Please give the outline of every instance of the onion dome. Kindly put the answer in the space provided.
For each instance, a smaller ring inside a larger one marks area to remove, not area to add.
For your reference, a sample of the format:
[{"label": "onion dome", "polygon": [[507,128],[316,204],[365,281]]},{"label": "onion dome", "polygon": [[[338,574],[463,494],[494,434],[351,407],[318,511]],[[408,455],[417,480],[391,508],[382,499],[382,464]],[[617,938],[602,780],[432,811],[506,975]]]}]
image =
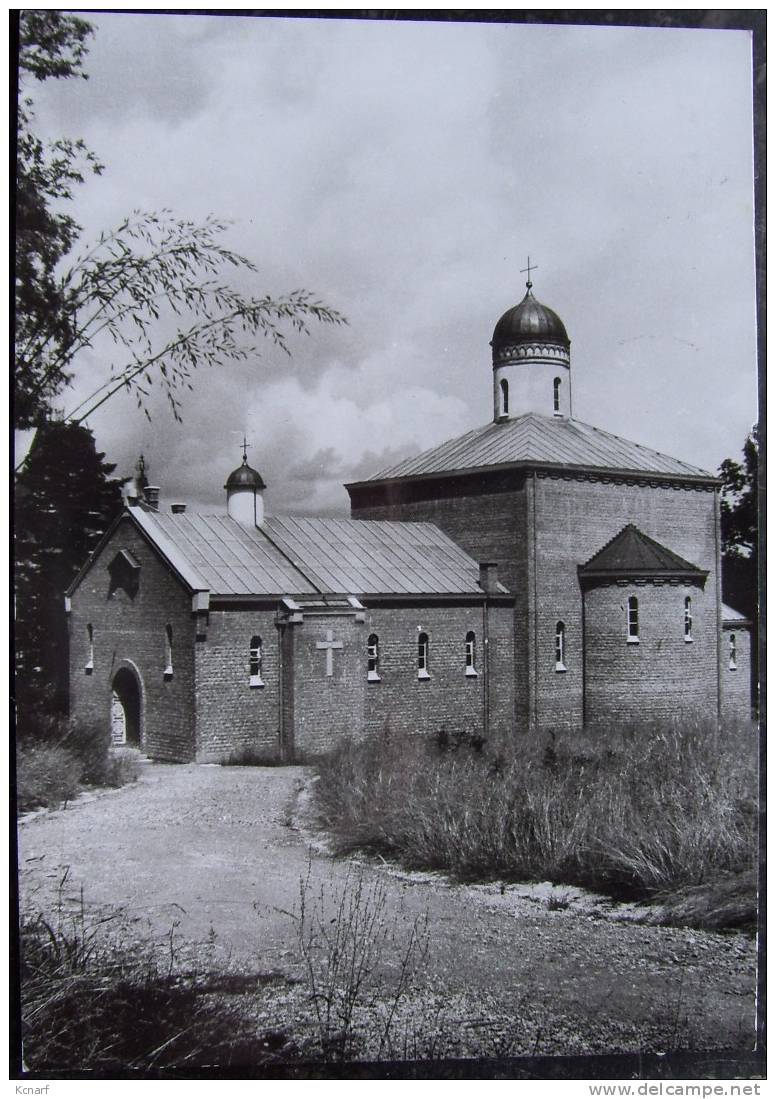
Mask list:
[{"label": "onion dome", "polygon": [[571,344],[563,322],[555,312],[535,299],[529,281],[525,296],[522,301],[505,312],[496,325],[491,343],[495,361],[511,348],[523,345],[547,344],[564,348],[568,352]]},{"label": "onion dome", "polygon": [[258,472],[248,465],[245,455],[241,465],[230,474],[224,487],[227,491],[244,488],[251,489],[258,491],[264,490],[266,486],[261,476]]}]

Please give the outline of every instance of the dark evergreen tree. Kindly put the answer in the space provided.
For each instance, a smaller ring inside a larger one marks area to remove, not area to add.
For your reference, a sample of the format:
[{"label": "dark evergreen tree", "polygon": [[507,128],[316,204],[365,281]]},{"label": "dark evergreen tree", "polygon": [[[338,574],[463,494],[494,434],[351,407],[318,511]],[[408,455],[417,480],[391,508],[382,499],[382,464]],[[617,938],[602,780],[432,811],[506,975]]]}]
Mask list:
[{"label": "dark evergreen tree", "polygon": [[39,429],[29,455],[17,479],[15,498],[16,601],[15,606],[17,701],[22,710],[41,705],[48,709],[63,709],[66,703],[68,656],[67,625],[63,593],[122,506],[121,481],[112,477],[115,466],[104,461],[104,454],[97,452],[92,431],[78,425],[52,421]]},{"label": "dark evergreen tree", "polygon": [[758,448],[756,436],[752,433],[746,439],[743,450],[743,463],[726,459],[720,466],[719,475],[723,482],[721,498],[722,576],[724,601],[754,619],[757,609],[758,577]]}]

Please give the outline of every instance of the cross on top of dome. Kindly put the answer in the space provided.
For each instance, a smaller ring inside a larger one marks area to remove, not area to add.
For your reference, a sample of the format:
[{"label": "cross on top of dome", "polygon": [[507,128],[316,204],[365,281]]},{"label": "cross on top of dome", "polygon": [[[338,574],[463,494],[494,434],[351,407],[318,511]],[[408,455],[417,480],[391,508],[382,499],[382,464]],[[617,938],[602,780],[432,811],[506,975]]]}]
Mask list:
[{"label": "cross on top of dome", "polygon": [[531,265],[530,260],[530,254],[527,259],[527,266],[525,269],[521,269],[521,273],[527,273],[528,277],[526,282],[526,286],[529,291],[532,288],[531,271],[538,269],[538,265]]}]

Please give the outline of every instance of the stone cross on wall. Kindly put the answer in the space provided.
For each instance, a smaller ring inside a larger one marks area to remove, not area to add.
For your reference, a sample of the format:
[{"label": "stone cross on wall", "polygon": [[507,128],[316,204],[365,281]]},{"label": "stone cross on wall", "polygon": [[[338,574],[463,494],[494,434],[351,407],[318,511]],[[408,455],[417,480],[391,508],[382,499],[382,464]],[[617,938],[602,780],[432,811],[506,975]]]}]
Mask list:
[{"label": "stone cross on wall", "polygon": [[338,641],[333,641],[333,632],[329,628],[326,635],[326,641],[316,642],[316,649],[322,650],[326,650],[326,676],[333,676],[333,650],[343,648],[343,643]]}]

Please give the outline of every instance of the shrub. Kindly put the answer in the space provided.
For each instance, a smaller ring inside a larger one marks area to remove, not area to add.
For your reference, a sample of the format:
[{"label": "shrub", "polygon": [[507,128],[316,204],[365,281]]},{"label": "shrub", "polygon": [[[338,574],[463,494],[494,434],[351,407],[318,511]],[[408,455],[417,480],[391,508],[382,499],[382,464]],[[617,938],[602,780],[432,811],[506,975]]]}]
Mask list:
[{"label": "shrub", "polygon": [[40,807],[59,806],[76,796],[80,789],[82,771],[80,762],[67,749],[55,744],[35,744],[27,742],[20,745],[17,751],[17,769],[16,782],[17,808],[19,812],[26,812]]},{"label": "shrub", "polygon": [[112,749],[110,731],[100,724],[73,721],[60,714],[36,710],[29,710],[20,716],[17,725],[17,808],[21,812],[43,806],[58,806],[75,797],[82,785],[118,787],[137,779],[138,772],[137,753],[129,749]]},{"label": "shrub", "polygon": [[[550,880],[557,883],[578,884],[628,898],[659,899],[736,874],[751,883],[756,851],[756,735],[750,726],[725,730],[701,726],[556,733],[548,738],[520,735],[502,743],[475,746],[459,741],[452,752],[450,738],[382,737],[359,745],[347,744],[320,765],[315,795],[323,823],[333,832],[340,851],[362,848],[392,855],[411,867],[443,869],[462,879]],[[751,892],[747,903],[751,917],[756,899]]]}]

